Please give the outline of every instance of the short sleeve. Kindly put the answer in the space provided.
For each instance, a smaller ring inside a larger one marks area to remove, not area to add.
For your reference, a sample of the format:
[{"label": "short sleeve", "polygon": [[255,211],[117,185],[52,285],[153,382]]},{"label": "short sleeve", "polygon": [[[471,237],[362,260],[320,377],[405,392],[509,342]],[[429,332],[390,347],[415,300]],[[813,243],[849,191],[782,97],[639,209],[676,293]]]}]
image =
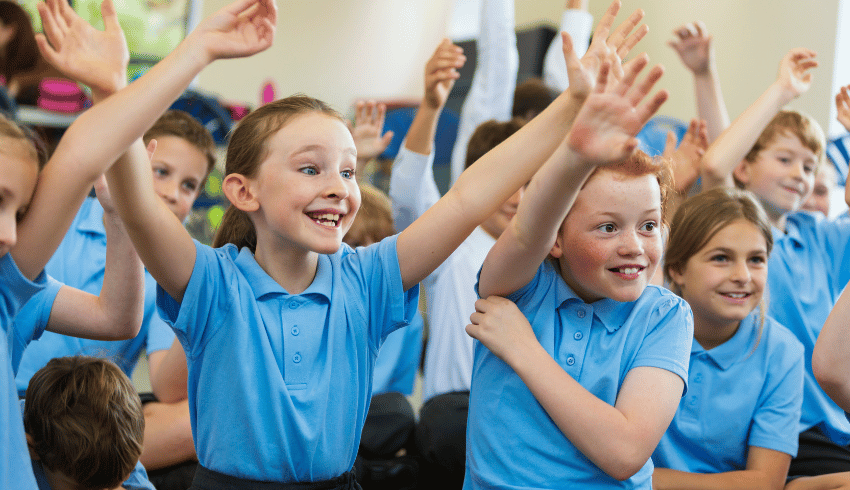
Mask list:
[{"label": "short sleeve", "polygon": [[833,220],[825,219],[819,221],[819,227],[821,228],[824,238],[826,250],[832,264],[829,270],[836,271],[835,278],[835,282],[831,285],[833,290],[838,294],[850,280],[850,218],[846,217],[841,217]]},{"label": "short sleeve", "polygon": [[44,289],[31,297],[18,313],[13,322],[13,331],[9,334],[11,357],[13,372],[17,373],[24,351],[30,342],[37,340],[42,336],[49,321],[51,310],[59,291],[65,285],[51,277],[47,276]]},{"label": "short sleeve", "polygon": [[176,301],[158,285],[157,290],[157,305],[160,318],[170,325],[183,345],[187,357],[192,358],[199,354],[208,339],[221,326],[220,321],[225,318],[233,298],[239,296],[230,289],[238,287],[237,270],[229,252],[231,248],[235,250],[235,246],[226,246],[220,249],[213,249],[195,240],[196,250],[196,258],[192,274],[181,302]]},{"label": "short sleeve", "polygon": [[169,349],[173,343],[175,335],[168,323],[161,318],[157,311],[154,311],[149,320],[148,329],[148,335],[146,341],[146,352],[149,354],[153,352]]},{"label": "short sleeve", "polygon": [[645,337],[632,364],[629,369],[637,367],[654,367],[667,370],[681,377],[684,383],[683,395],[687,391],[688,379],[688,368],[693,335],[693,317],[689,306],[684,300],[670,293],[662,296],[658,303],[651,309],[647,319],[648,324]]},{"label": "short sleeve", "polygon": [[[754,415],[749,437],[748,445],[779,451],[795,457],[797,453],[799,438],[799,425],[803,401],[804,351],[802,344],[789,332],[783,328],[783,341],[767,361],[771,368],[767,370],[767,378]],[[777,329],[780,325],[775,323],[765,325],[765,328]],[[769,332],[773,335],[780,332]]]},{"label": "short sleeve", "polygon": [[140,462],[137,462],[136,466],[122,486],[126,490],[156,490],[152,483],[149,480],[145,469]]}]

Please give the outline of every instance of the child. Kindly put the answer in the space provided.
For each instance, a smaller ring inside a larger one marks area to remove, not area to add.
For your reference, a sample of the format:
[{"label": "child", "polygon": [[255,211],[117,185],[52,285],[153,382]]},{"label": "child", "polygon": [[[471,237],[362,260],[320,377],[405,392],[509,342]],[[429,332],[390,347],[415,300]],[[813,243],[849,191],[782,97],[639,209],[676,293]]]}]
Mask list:
[{"label": "child", "polygon": [[[410,322],[417,307],[418,283],[437,267],[486,217],[527,181],[558,144],[581,99],[581,91],[562,94],[546,111],[470,168],[440,201],[406,230],[375,245],[354,250],[340,244],[360,205],[360,196],[354,179],[356,152],[349,131],[339,115],[320,101],[304,96],[287,97],[259,108],[241,120],[230,139],[223,189],[230,202],[213,249],[196,243],[152,193],[151,177],[138,160],[118,162],[107,178],[116,189],[121,214],[143,260],[163,291],[158,294],[158,306],[177,333],[189,362],[189,399],[199,463],[194,485],[200,488],[247,484],[251,481],[314,482],[316,488],[355,488],[351,470],[369,402],[374,358],[384,336]],[[114,97],[152,89],[143,77]],[[584,78],[593,77],[568,50],[570,66]],[[180,66],[167,62],[157,75],[167,78]],[[645,66],[645,61],[627,66],[630,80]],[[213,362],[221,358],[247,360],[236,363]]]},{"label": "child", "polygon": [[34,375],[23,403],[23,418],[33,469],[39,490],[104,489],[154,490],[139,462],[144,426],[141,404],[132,383],[116,365],[102,359],[82,356],[52,359]]},{"label": "child", "polygon": [[[374,368],[371,403],[365,421],[358,453],[357,478],[364,486],[371,487],[375,485],[401,487],[415,485],[416,466],[412,464],[409,457],[395,458],[399,451],[406,452],[412,445],[415,417],[413,408],[406,397],[412,395],[422,349],[423,319],[418,310],[410,326],[390,333],[381,346]],[[360,184],[361,206],[353,224],[342,241],[353,248],[372,245],[395,233],[392,218],[392,210],[389,197],[375,187],[367,184]]]},{"label": "child", "polygon": [[39,84],[45,78],[62,76],[60,72],[51,65],[39,54],[32,22],[29,15],[17,1],[3,0],[0,4],[0,76],[2,76],[9,95],[20,104],[36,105],[39,94]]},{"label": "child", "polygon": [[[24,301],[44,287],[43,268],[69,227],[74,215],[98,176],[136,140],[164,110],[149,103],[154,91],[132,92],[128,97],[111,96],[80,115],[67,131],[38,179],[38,187],[34,193],[37,169],[35,151],[26,142],[26,138],[10,138],[4,135],[1,183],[6,196],[0,207],[0,267],[4,278],[0,292],[3,297],[0,318],[5,330]],[[194,75],[180,76],[187,69],[191,72],[217,58],[245,56],[269,47],[273,36],[274,4],[243,1],[221,10],[200,24],[187,39],[182,50],[168,61],[178,66],[171,78],[157,79],[159,95],[176,98]],[[0,488],[35,488],[30,462],[25,457],[22,425],[17,414],[17,395],[14,388],[5,335],[0,337],[0,389],[5,390],[0,404],[3,431],[9,430],[0,460]],[[103,73],[99,68],[112,53],[100,53],[96,56],[75,58],[73,65],[78,72]],[[53,62],[74,51],[71,46],[60,42],[46,51]],[[105,36],[122,36],[117,22],[106,22]],[[116,80],[100,78],[92,84],[93,95]],[[45,20],[45,30],[61,36],[65,31]],[[44,9],[59,10],[62,2],[50,2]],[[112,10],[112,4],[107,1],[102,9]],[[97,43],[97,47],[108,47],[111,43]],[[123,73],[118,83],[125,83]],[[46,40],[39,37],[41,44],[46,45]],[[151,70],[154,79],[158,70]],[[127,118],[128,113],[137,117]]]},{"label": "child", "polygon": [[[808,212],[797,212],[811,191],[817,167],[824,159],[825,138],[819,125],[809,117],[794,111],[780,110],[783,105],[807,90],[813,78],[810,70],[817,66],[814,52],[801,48],[792,50],[782,59],[778,79],[718,138],[705,154],[703,179],[704,185],[732,185],[733,176],[738,185],[753,192],[761,201],[774,228],[774,249],[770,259],[768,289],[772,296],[767,314],[789,329],[803,343],[806,359],[811,359],[814,344],[828,314],[848,280],[850,253],[850,222],[845,219],[829,220]],[[788,475],[818,475],[850,471],[850,425],[843,411],[824,393],[815,380],[811,365],[807,361],[798,454],[792,461]]]},{"label": "child", "polygon": [[831,217],[830,211],[833,191],[837,186],[838,175],[834,165],[830,161],[826,160],[823,165],[819,165],[811,194],[801,207],[802,210],[819,212],[826,217]]},{"label": "child", "polygon": [[[658,67],[632,89],[634,75],[627,75],[620,84],[600,82],[581,110],[569,134],[529,184],[516,215],[490,251],[480,271],[478,289],[480,297],[466,331],[477,340],[470,401],[465,488],[521,487],[526,488],[650,488],[652,467],[649,457],[673,416],[687,378],[687,348],[693,331],[688,304],[662,288],[647,285],[660,259],[662,214],[669,169],[636,150],[638,131],[667,97],[663,91],[641,103],[663,71]],[[609,131],[597,132],[586,120],[606,123]]]},{"label": "child", "polygon": [[796,454],[802,397],[804,365],[802,345],[788,330],[765,315],[763,296],[768,274],[767,262],[773,243],[771,225],[760,205],[750,193],[735,189],[713,189],[691,198],[681,206],[673,219],[665,257],[664,272],[671,289],[687,301],[694,315],[694,339],[692,343],[687,394],[681,401],[675,417],[651,457],[655,466],[652,481],[654,489],[739,488],[765,488],[782,489],[791,459]]}]

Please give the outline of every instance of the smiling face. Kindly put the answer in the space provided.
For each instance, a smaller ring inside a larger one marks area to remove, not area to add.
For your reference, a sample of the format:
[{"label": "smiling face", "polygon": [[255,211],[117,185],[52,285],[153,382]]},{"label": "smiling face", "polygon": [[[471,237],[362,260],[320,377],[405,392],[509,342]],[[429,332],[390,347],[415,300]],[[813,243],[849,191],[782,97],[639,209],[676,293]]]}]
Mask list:
[{"label": "smiling face", "polygon": [[768,247],[763,231],[746,219],[737,219],[720,229],[699,251],[689,258],[681,270],[668,270],[672,281],[678,286],[681,295],[689,304],[694,314],[695,336],[700,337],[728,339],[736,330],[739,324],[761,301],[767,276]]},{"label": "smiling face", "polygon": [[771,142],[757,154],[753,161],[742,161],[735,170],[735,177],[750,191],[757,195],[765,206],[765,209],[775,222],[777,217],[785,213],[798,210],[809,195],[813,187],[818,158],[811,149],[803,145],[799,138],[788,132],[776,133]]},{"label": "smiling face", "polygon": [[562,226],[551,253],[558,261],[562,277],[580,298],[587,302],[608,298],[623,302],[634,301],[641,295],[657,267],[662,248],[660,229],[661,221],[661,192],[656,175],[630,176],[603,169],[596,172],[579,193]]},{"label": "smiling face", "polygon": [[183,222],[190,212],[194,202],[199,195],[201,185],[207,175],[208,163],[206,155],[197,148],[185,140],[175,136],[161,136],[156,138],[157,145],[151,159],[151,163],[154,180],[154,187],[156,192],[169,208]]},{"label": "smiling face", "polygon": [[306,251],[329,254],[336,252],[353,221],[361,201],[359,189],[355,179],[356,151],[350,132],[339,119],[315,111],[295,116],[268,140],[268,153],[261,163],[257,176],[251,179],[259,209],[254,213],[259,242],[266,235],[277,243]]},{"label": "smiling face", "polygon": [[23,141],[4,137],[0,137],[0,191],[0,257],[4,257],[16,243],[17,237],[17,223],[23,215],[31,199],[35,189],[38,173],[38,165],[31,157]]}]

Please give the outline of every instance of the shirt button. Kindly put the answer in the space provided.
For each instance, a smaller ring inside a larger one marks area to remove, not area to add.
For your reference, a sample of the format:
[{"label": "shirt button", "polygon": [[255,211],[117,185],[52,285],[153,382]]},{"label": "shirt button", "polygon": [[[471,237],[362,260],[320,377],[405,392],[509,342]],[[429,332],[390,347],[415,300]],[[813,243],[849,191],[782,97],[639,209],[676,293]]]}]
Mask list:
[{"label": "shirt button", "polygon": [[293,310],[298,308],[299,307],[299,303],[294,301],[289,303],[289,308]]},{"label": "shirt button", "polygon": [[698,402],[696,397],[692,397],[689,402],[689,404],[691,407],[695,407],[696,406]]},{"label": "shirt button", "polygon": [[584,318],[586,314],[587,313],[583,310],[578,310],[576,313],[579,319],[580,318]]},{"label": "shirt button", "polygon": [[575,340],[581,340],[583,336],[581,332],[575,332],[574,337]]},{"label": "shirt button", "polygon": [[296,363],[300,363],[301,361],[301,357],[300,353],[295,353],[293,357],[293,362]]},{"label": "shirt button", "polygon": [[566,361],[567,365],[571,366],[575,364],[575,358],[571,356],[566,359]]},{"label": "shirt button", "polygon": [[293,326],[291,330],[291,334],[294,336],[295,336],[299,335],[300,331],[298,327],[299,326]]}]

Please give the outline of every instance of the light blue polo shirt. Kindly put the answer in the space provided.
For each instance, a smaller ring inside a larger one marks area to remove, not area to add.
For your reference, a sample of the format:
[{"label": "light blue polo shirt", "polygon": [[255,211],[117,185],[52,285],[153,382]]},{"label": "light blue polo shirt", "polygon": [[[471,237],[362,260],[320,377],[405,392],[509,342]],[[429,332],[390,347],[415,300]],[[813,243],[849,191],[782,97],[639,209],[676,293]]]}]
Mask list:
[{"label": "light blue polo shirt", "polygon": [[681,401],[675,417],[652,456],[654,466],[694,473],[715,473],[745,470],[750,445],[796,456],[799,436],[798,429],[803,396],[803,381],[804,365],[802,344],[785,328],[767,316],[759,339],[759,315],[757,309],[742,321],[738,330],[728,341],[707,351],[694,339],[691,351],[689,374],[689,392]]},{"label": "light blue polo shirt", "polygon": [[[23,395],[31,377],[51,359],[64,356],[87,355],[110,359],[130,378],[143,349],[149,353],[170,348],[175,337],[168,325],[159,318],[155,307],[156,284],[152,277],[145,273],[145,298],[143,322],[139,333],[135,338],[122,341],[100,341],[76,338],[44,331],[44,324],[37,324],[33,322],[44,319],[43,314],[22,312],[14,328],[33,341],[25,350],[17,368],[16,382],[19,393]],[[106,259],[106,235],[103,223],[103,210],[96,198],[87,198],[59,247],[45,268],[46,272],[58,281],[96,295],[100,294],[104,276]],[[24,308],[38,308],[43,312],[45,300],[33,298],[39,304],[27,304]]]},{"label": "light blue polo shirt", "polygon": [[9,355],[10,351],[8,344],[7,333],[18,311],[29,298],[45,287],[47,281],[44,272],[34,281],[30,281],[20,272],[10,254],[0,255],[0,325],[4,331],[0,334],[0,442],[0,488],[31,490],[37,489],[30,462],[30,459],[25,440],[17,393],[15,389],[14,376]]},{"label": "light blue polo shirt", "polygon": [[[691,310],[685,301],[664,288],[649,285],[637,301],[625,303],[604,299],[588,304],[578,298],[547,260],[543,263],[530,283],[509,296],[529,320],[538,340],[563,369],[595,396],[612,405],[628,372],[635,367],[657,367],[674,373],[683,379],[687,390],[688,356],[692,340],[693,324]],[[580,452],[564,435],[514,371],[477,341],[475,348],[467,434],[467,461],[464,488],[547,489],[651,488],[652,464],[650,460],[628,480],[620,482],[606,474]]]},{"label": "light blue polo shirt", "polygon": [[421,358],[424,323],[421,313],[417,311],[410,325],[405,328],[394,331],[387,336],[380,349],[374,368],[372,391],[373,395],[391,392],[395,392],[410,396],[414,390],[415,380]]},{"label": "light blue polo shirt", "polygon": [[41,337],[48,323],[54,301],[63,284],[48,275],[45,288],[33,295],[19,312],[13,323],[14,328],[9,333],[10,356],[13,372],[17,373],[23,354],[27,346],[33,341]]},{"label": "light blue polo shirt", "polygon": [[384,337],[392,331],[411,322],[418,307],[418,285],[404,293],[396,249],[395,235],[374,245],[352,249],[344,243],[334,255],[320,255],[313,283],[302,294],[290,295],[260,267],[248,249],[239,250],[230,244],[216,250],[196,242],[197,258],[181,304],[159,288],[158,303],[161,316],[172,324],[185,350],[189,368],[188,389],[192,431],[200,464],[211,470],[247,479],[284,482],[325,480],[339,476],[353,467],[371,396],[374,362]]},{"label": "light blue polo shirt", "polygon": [[823,218],[821,214],[802,211],[787,215],[786,234],[774,228],[774,246],[769,260],[768,279],[769,305],[768,315],[787,328],[803,343],[805,351],[804,397],[800,427],[801,432],[816,425],[834,442],[841,445],[850,444],[850,426],[843,410],[836,405],[820,387],[814,377],[811,364],[813,349],[818,335],[826,319],[850,277],[850,218],[845,216],[834,220]]}]

